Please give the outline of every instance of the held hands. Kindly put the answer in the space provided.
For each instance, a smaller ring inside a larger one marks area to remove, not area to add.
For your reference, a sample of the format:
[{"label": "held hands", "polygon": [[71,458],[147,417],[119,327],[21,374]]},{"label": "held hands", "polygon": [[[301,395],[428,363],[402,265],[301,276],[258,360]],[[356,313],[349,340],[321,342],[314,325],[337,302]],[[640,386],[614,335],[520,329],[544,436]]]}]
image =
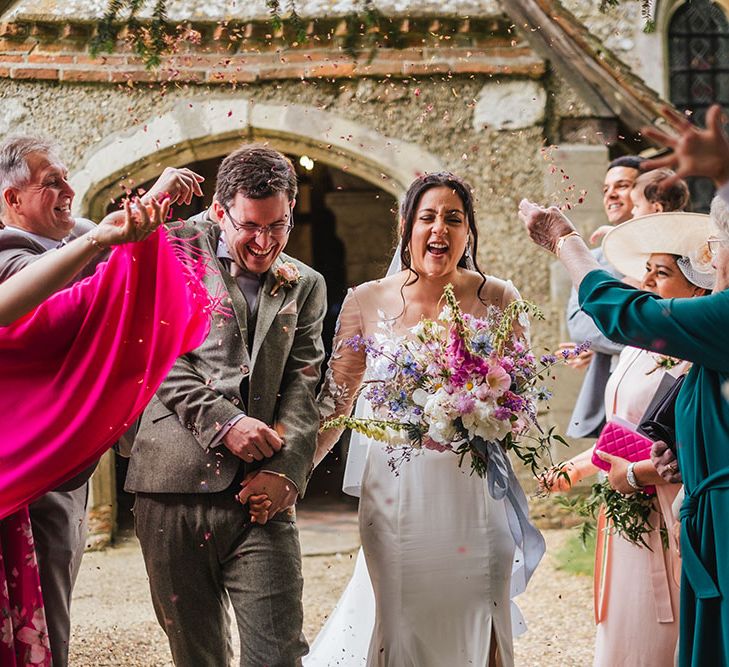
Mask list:
[{"label": "held hands", "polygon": [[283,440],[276,431],[257,419],[250,417],[243,417],[232,426],[222,439],[223,443],[232,453],[245,462],[261,461],[272,456],[282,448]]},{"label": "held hands", "polygon": [[89,233],[95,246],[103,247],[144,240],[162,224],[166,218],[170,203],[169,199],[163,200],[161,204],[154,199],[147,205],[143,204],[139,197],[135,197],[133,203],[126,199],[124,203],[124,211],[116,211],[106,216],[101,222],[96,229]]},{"label": "held hands", "polygon": [[685,116],[667,108],[663,111],[663,115],[670,120],[679,131],[678,137],[672,136],[653,127],[642,128],[643,135],[655,142],[674,150],[671,154],[642,162],[641,169],[646,171],[666,167],[674,169],[676,175],[663,181],[662,188],[668,188],[680,178],[691,176],[709,177],[719,188],[729,181],[729,139],[723,127],[724,120],[721,108],[717,103],[709,108],[706,118],[707,129],[696,128]]},{"label": "held hands", "polygon": [[572,224],[557,207],[544,208],[523,198],[519,205],[519,217],[523,222],[530,237],[535,243],[555,254],[558,238],[576,230]]},{"label": "held hands", "polygon": [[651,460],[657,472],[664,481],[670,484],[678,484],[682,483],[682,477],[675,454],[664,441],[657,441],[653,443],[651,450]]},{"label": "held hands", "polygon": [[190,204],[194,195],[200,196],[204,195],[199,184],[206,179],[200,175],[186,168],[167,167],[149,191],[144,196],[145,203],[168,194],[172,203]]},{"label": "held hands", "polygon": [[264,525],[280,511],[293,505],[296,501],[298,492],[294,484],[285,477],[273,472],[256,471],[246,476],[241,485],[242,489],[238,496],[239,500],[242,504],[248,503],[252,522]]}]

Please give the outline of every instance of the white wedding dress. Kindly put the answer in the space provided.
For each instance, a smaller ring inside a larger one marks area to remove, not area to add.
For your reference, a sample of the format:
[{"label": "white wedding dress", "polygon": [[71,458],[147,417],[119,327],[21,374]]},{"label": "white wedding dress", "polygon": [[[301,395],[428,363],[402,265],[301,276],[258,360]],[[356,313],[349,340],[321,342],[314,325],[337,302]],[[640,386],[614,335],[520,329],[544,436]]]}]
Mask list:
[{"label": "white wedding dress", "polygon": [[[409,667],[488,666],[492,642],[496,640],[501,666],[513,666],[512,628],[512,572],[516,548],[505,499],[494,500],[486,481],[471,473],[467,460],[461,469],[454,453],[423,450],[401,464],[397,475],[391,471],[384,444],[353,436],[353,448],[365,446],[366,455],[361,484],[359,522],[362,546],[352,579],[304,661],[305,667],[366,666]],[[353,336],[390,336],[394,342],[408,331],[398,332],[394,320],[383,315],[403,310],[398,292],[395,299],[375,281],[351,290],[342,309],[330,367],[319,399],[323,417],[349,413],[361,381],[382,378],[383,368],[345,342]],[[490,278],[482,293],[485,301],[501,307],[519,296],[511,284]],[[340,433],[328,431],[321,433],[319,446],[331,446]],[[480,315],[485,308],[477,299],[467,311]],[[518,577],[522,591],[526,581],[522,569]]]}]

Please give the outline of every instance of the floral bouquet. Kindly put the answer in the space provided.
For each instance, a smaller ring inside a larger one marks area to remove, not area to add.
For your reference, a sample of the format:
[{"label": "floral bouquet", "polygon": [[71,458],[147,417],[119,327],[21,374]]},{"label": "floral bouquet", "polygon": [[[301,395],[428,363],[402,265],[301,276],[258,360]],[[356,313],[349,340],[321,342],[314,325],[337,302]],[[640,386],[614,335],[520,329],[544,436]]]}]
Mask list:
[{"label": "floral bouquet", "polygon": [[[373,339],[356,337],[346,342],[356,349],[365,349],[374,362],[374,378],[384,378],[366,382],[364,391],[376,417],[371,420],[340,416],[326,421],[321,428],[350,428],[376,440],[386,442],[391,453],[390,465],[394,471],[417,450],[423,448],[454,452],[462,463],[468,453],[473,473],[486,477],[489,445],[495,443],[514,453],[537,474],[541,455],[549,452],[550,438],[564,442],[552,429],[545,435],[537,422],[537,404],[552,395],[543,385],[546,370],[559,360],[553,355],[545,355],[538,363],[520,333],[528,324],[527,316],[543,317],[537,306],[525,301],[513,301],[503,312],[493,306],[483,319],[462,312],[451,285],[444,288],[445,305],[436,321],[424,319],[413,329],[414,337],[408,339],[380,333]],[[578,355],[587,347],[583,345],[560,354],[565,359]]]}]

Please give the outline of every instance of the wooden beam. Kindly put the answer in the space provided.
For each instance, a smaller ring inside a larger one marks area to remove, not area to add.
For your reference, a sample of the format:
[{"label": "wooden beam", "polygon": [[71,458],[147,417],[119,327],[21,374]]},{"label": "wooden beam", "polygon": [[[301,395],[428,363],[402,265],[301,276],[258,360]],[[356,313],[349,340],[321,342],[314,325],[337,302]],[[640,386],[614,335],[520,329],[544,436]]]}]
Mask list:
[{"label": "wooden beam", "polygon": [[669,104],[664,101],[598,40],[590,34],[583,24],[557,0],[502,0],[503,9],[514,21],[517,27],[537,53],[550,62],[566,81],[576,89],[598,117],[617,117],[631,132],[638,132],[642,126],[654,124],[659,116],[661,107]]}]

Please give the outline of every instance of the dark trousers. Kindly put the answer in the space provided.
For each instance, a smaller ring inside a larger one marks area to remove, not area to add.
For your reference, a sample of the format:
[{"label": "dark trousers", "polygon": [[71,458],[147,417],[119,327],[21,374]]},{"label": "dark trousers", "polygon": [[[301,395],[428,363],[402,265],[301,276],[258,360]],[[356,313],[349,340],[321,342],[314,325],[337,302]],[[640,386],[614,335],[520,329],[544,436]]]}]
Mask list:
[{"label": "dark trousers", "polygon": [[301,556],[293,510],[281,513],[264,526],[251,524],[246,509],[237,502],[232,491],[211,494],[137,494],[135,506],[135,529],[141,544],[157,619],[168,637],[174,662],[177,667],[224,667],[232,663],[232,646],[227,608],[229,600],[235,614],[241,643],[241,667],[295,667],[309,648],[302,634],[303,622]]},{"label": "dark trousers", "polygon": [[70,631],[70,610],[72,593],[84,551],[88,525],[86,515],[88,495],[88,482],[71,491],[54,491],[46,494],[29,505],[29,511],[38,563],[50,645],[54,667],[66,667],[68,663],[68,654]]}]

